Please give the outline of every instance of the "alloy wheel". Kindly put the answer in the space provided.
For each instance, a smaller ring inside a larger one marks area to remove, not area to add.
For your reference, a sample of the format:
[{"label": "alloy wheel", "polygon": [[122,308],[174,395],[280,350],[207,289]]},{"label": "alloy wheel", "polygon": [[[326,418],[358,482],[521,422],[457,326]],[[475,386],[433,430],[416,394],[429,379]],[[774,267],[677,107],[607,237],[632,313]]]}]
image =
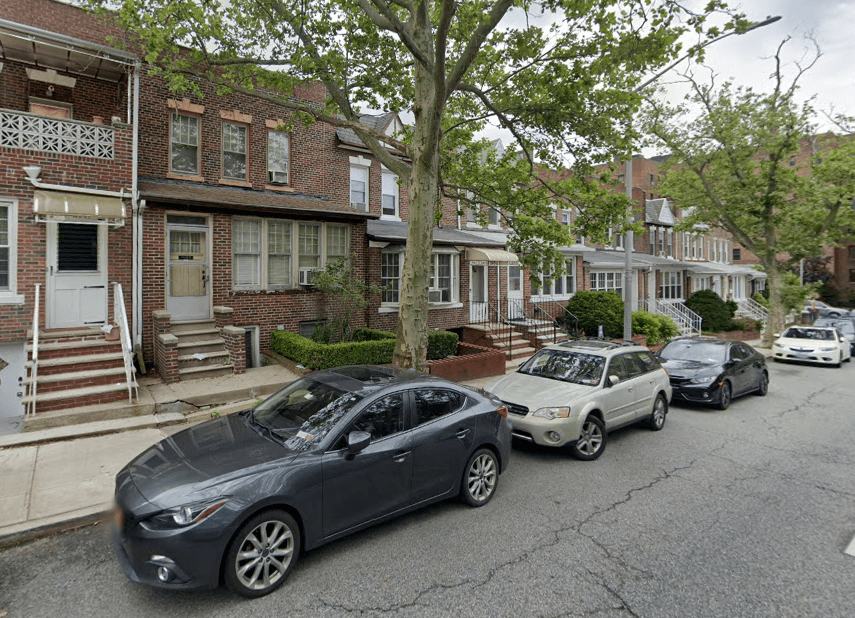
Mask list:
[{"label": "alloy wheel", "polygon": [[236,555],[234,567],[238,581],[249,589],[257,591],[264,590],[274,585],[284,576],[293,557],[294,539],[292,530],[282,521],[270,520],[257,525],[244,539]]},{"label": "alloy wheel", "polygon": [[477,502],[483,502],[489,499],[493,492],[496,484],[497,472],[496,464],[495,460],[491,454],[484,452],[475,457],[470,466],[467,477],[467,484],[469,495]]}]

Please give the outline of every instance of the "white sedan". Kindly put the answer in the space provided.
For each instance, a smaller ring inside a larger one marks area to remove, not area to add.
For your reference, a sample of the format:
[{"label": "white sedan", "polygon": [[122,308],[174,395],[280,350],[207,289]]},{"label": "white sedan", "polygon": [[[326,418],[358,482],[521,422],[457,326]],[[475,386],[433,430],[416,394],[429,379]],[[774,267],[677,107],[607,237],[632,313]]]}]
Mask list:
[{"label": "white sedan", "polygon": [[834,327],[821,327],[791,326],[782,335],[778,335],[772,346],[772,355],[775,360],[787,360],[826,364],[831,364],[839,367],[843,361],[851,361],[851,355],[849,341]]}]

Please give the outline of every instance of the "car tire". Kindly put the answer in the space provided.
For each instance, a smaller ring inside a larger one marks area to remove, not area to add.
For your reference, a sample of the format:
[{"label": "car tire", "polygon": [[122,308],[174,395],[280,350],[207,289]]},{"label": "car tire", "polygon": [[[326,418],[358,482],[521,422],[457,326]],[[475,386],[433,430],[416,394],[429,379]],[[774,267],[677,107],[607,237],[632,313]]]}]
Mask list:
[{"label": "car tire", "polygon": [[839,357],[838,362],[834,365],[836,368],[840,368],[842,367],[843,359],[843,355],[842,350],[839,355]]},{"label": "car tire", "polygon": [[725,381],[720,388],[719,393],[719,399],[715,406],[720,410],[725,410],[730,406],[732,396],[731,387],[729,382]]},{"label": "car tire", "polygon": [[568,448],[571,454],[576,458],[583,461],[589,461],[597,459],[605,449],[607,436],[603,422],[595,416],[588,416],[584,421],[582,427],[582,434],[578,440],[569,444]]},{"label": "car tire", "polygon": [[757,389],[756,388],[755,394],[758,396],[765,396],[768,392],[768,388],[769,378],[767,372],[763,371],[761,374]]},{"label": "car tire", "polygon": [[668,404],[664,395],[660,393],[654,402],[652,413],[648,419],[647,424],[650,429],[654,431],[660,431],[664,426],[668,410]]},{"label": "car tire", "polygon": [[224,568],[224,579],[228,588],[237,594],[249,598],[256,598],[271,593],[284,583],[297,561],[300,549],[300,533],[299,526],[291,515],[284,511],[276,509],[258,513],[242,525],[232,540],[225,555]]},{"label": "car tire", "polygon": [[479,507],[485,505],[494,495],[498,483],[499,471],[498,458],[489,448],[480,448],[471,456],[464,469],[461,484],[460,498],[466,504],[472,507]]}]

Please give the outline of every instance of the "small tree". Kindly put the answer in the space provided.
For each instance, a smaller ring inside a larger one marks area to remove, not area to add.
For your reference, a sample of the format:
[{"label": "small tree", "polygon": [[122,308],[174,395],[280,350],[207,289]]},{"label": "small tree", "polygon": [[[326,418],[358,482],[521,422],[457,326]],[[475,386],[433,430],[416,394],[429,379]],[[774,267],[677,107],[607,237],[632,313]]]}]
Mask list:
[{"label": "small tree", "polygon": [[353,319],[357,312],[364,310],[368,303],[368,294],[378,294],[384,291],[382,287],[368,284],[358,274],[348,259],[341,258],[327,262],[326,267],[316,273],[314,281],[315,290],[325,296],[324,301],[318,315],[319,319],[327,319],[326,325],[316,330],[312,338],[322,343],[351,341],[353,333]]},{"label": "small tree", "polygon": [[578,291],[568,302],[567,309],[579,318],[579,328],[586,334],[590,336],[597,336],[599,325],[603,325],[605,337],[621,337],[623,330],[623,301],[617,293],[612,291]]},{"label": "small tree", "polygon": [[724,301],[713,290],[699,290],[691,295],[686,301],[684,305],[702,317],[702,330],[711,331],[729,330],[737,307],[735,301]]}]

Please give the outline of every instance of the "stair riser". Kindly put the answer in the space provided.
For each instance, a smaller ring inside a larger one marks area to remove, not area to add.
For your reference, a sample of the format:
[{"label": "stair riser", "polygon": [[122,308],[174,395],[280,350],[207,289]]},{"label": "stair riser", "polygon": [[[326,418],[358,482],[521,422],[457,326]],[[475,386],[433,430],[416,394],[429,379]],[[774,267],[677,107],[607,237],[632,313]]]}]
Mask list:
[{"label": "stair riser", "polygon": [[81,388],[109,384],[113,384],[126,381],[126,377],[124,373],[120,375],[111,375],[100,377],[96,377],[81,379],[71,379],[58,382],[39,382],[37,388],[37,395],[49,392],[54,392],[76,388]]},{"label": "stair riser", "polygon": [[212,320],[208,321],[189,323],[172,323],[170,329],[171,332],[176,335],[190,331],[207,330],[216,329],[216,322]]},{"label": "stair riser", "polygon": [[[36,413],[84,406],[115,402],[123,400],[128,401],[128,392],[126,390],[83,397],[76,397],[72,399],[63,399],[46,402],[42,402],[38,401],[38,395],[36,402]],[[42,392],[40,388],[38,392]]]},{"label": "stair riser", "polygon": [[189,368],[206,366],[215,367],[219,367],[229,362],[229,356],[217,357],[217,359],[209,359],[199,360],[195,359],[191,360],[179,360],[178,362],[179,370]]},{"label": "stair riser", "polygon": [[225,350],[224,344],[221,342],[204,345],[197,345],[185,347],[179,347],[178,350],[179,356],[191,355],[196,353],[209,354],[215,352],[221,352]]},{"label": "stair riser", "polygon": [[194,334],[189,334],[185,335],[178,333],[171,333],[178,338],[179,343],[193,343],[201,341],[206,341],[219,338],[220,336],[219,330],[213,332],[209,332]]},{"label": "stair riser", "polygon": [[[184,380],[208,378],[234,375],[233,367],[229,366],[211,366],[211,369],[203,372],[195,372],[191,375],[186,375],[180,376],[179,380]],[[179,371],[184,368],[183,367],[179,367]]]},{"label": "stair riser", "polygon": [[[68,373],[78,371],[85,371],[103,369],[110,369],[118,367],[125,367],[121,359],[95,362],[73,364],[69,365],[67,364],[52,366],[39,365],[38,372],[38,376],[54,375],[60,373]],[[28,375],[33,374],[30,368]]]},{"label": "stair riser", "polygon": [[90,347],[70,348],[54,350],[44,349],[39,349],[38,355],[40,360],[63,358],[67,358],[77,356],[84,356],[98,354],[116,353],[121,351],[121,345],[117,343],[104,343],[106,344]]}]

